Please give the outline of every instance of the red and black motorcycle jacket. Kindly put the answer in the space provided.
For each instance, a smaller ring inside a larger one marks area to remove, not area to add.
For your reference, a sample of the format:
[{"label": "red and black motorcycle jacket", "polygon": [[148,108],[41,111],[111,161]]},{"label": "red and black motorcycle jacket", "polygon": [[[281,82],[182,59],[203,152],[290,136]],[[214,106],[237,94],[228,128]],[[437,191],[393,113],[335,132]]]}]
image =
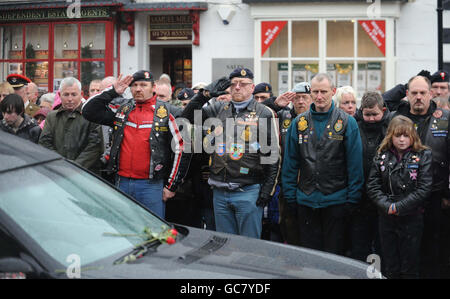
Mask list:
[{"label": "red and black motorcycle jacket", "polygon": [[[107,166],[107,170],[130,177],[140,178],[143,173],[148,173],[148,178],[154,180],[165,179],[165,187],[171,191],[175,191],[187,173],[192,155],[184,152],[184,143],[174,116],[180,109],[167,103],[153,98],[148,101],[154,101],[153,115],[146,109],[137,108],[136,100],[131,100],[120,106],[115,113],[108,106],[109,102],[119,96],[114,89],[110,88],[91,98],[83,106],[82,113],[85,118],[93,122],[113,127],[110,158]],[[136,115],[136,109],[141,109],[143,113],[147,113],[147,122],[135,122],[129,121],[130,114],[135,111],[133,119],[142,119],[143,115]],[[136,133],[139,128],[147,131],[149,137],[147,142],[142,142],[142,131],[130,138],[124,135]],[[121,157],[121,154],[132,155],[138,153],[139,157]],[[142,163],[138,170],[132,166],[138,163]],[[148,146],[150,147],[143,150],[139,147]],[[121,163],[127,163],[122,170]],[[149,156],[144,157],[147,152]]]}]

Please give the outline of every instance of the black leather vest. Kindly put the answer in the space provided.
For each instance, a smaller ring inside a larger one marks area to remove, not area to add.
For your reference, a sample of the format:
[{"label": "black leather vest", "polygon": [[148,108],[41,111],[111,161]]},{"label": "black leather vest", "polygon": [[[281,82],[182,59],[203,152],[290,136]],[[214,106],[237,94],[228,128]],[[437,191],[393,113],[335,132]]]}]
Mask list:
[{"label": "black leather vest", "polygon": [[449,116],[449,112],[438,108],[429,117],[429,121],[421,128],[417,128],[422,142],[426,145],[431,148],[432,152],[433,185],[433,191],[439,191],[448,189],[449,166],[448,161],[448,138]]},{"label": "black leather vest", "polygon": [[308,195],[317,190],[326,195],[331,194],[339,190],[346,188],[348,181],[345,148],[345,134],[348,121],[348,115],[341,110],[335,107],[332,112],[322,135],[318,140],[315,135],[311,111],[304,112],[296,118],[297,131],[299,135],[299,142],[298,146],[301,158],[299,159],[300,165],[300,173],[298,182],[298,186],[301,191]]},{"label": "black leather vest", "polygon": [[280,138],[280,142],[282,153],[283,156],[286,135],[289,127],[296,116],[294,109],[293,108],[291,109],[283,109],[278,112],[277,115],[279,119]]},{"label": "black leather vest", "polygon": [[[157,100],[155,106],[152,128],[150,135],[150,145],[151,155],[149,173],[149,179],[165,179],[169,175],[169,171],[172,169],[171,160],[173,153],[171,150],[171,135],[169,125],[169,114],[171,114],[171,108],[164,102]],[[125,128],[129,115],[135,108],[135,101],[130,101],[117,109],[115,117],[112,138],[112,144],[110,158],[108,165],[108,169],[116,172],[119,170],[120,150]]]},{"label": "black leather vest", "polygon": [[266,121],[266,118],[259,118],[266,107],[253,100],[246,108],[236,114],[232,103],[228,103],[222,106],[218,112],[217,117],[223,125],[215,126],[204,139],[204,147],[214,146],[215,150],[211,156],[210,166],[211,174],[211,178],[218,181],[238,183],[245,185],[249,184],[262,183],[264,177],[263,168],[260,162],[259,120]]}]

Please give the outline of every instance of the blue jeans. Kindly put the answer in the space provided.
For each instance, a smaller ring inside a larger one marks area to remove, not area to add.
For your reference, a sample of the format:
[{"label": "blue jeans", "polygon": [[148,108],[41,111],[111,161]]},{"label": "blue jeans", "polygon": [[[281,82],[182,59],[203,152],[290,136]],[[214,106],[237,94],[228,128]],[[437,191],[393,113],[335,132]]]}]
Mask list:
[{"label": "blue jeans", "polygon": [[259,184],[244,186],[238,191],[232,191],[224,189],[216,188],[213,189],[213,197],[216,231],[247,236],[247,237],[260,238],[262,230],[262,223],[263,207],[256,206],[256,202],[259,196],[260,186]]},{"label": "blue jeans", "polygon": [[135,179],[118,176],[117,180],[116,185],[120,190],[126,193],[131,196],[147,208],[163,219],[165,218],[165,203],[162,199],[163,189],[163,180]]}]

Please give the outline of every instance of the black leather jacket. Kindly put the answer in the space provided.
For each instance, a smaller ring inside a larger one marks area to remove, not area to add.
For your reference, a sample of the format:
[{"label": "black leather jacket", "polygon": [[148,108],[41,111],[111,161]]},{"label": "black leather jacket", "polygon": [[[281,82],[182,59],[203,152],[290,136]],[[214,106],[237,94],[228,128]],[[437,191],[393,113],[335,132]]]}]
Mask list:
[{"label": "black leather jacket", "polygon": [[17,131],[15,133],[13,129],[13,128],[8,125],[4,119],[0,120],[0,130],[16,135],[20,137],[31,141],[37,144],[41,133],[41,129],[37,123],[30,117],[26,114],[23,115],[24,119],[23,121],[20,125]]},{"label": "black leather jacket", "polygon": [[[236,113],[234,106],[231,102],[215,102],[212,104],[204,107],[202,106],[210,100],[201,93],[198,93],[191,101],[184,110],[181,116],[194,124],[194,111],[202,109],[202,124],[204,124],[206,119],[219,119],[224,116],[228,118],[234,118],[236,125],[231,128],[234,132],[234,141],[244,146],[239,151],[234,150],[230,153],[228,148],[221,148],[227,143],[222,136],[226,136],[227,127],[213,128],[206,134],[203,144],[205,150],[212,154],[211,157],[212,164],[210,166],[211,171],[210,178],[216,181],[228,183],[236,183],[242,186],[253,184],[262,184],[259,198],[270,198],[274,194],[280,167],[280,152],[279,145],[278,128],[270,129],[278,126],[275,114],[271,109],[253,100],[250,103],[243,111]],[[268,153],[263,149],[257,149],[258,144],[264,147],[264,141],[259,140],[259,127],[255,128],[252,123],[258,123],[258,119],[262,121],[266,119],[268,125],[266,142],[269,146],[264,149],[272,148],[271,140],[275,137],[276,143],[272,146],[276,148],[276,154],[274,155],[272,150]],[[245,138],[243,128],[248,128],[253,132]],[[252,139],[258,137],[254,144],[246,138]],[[221,137],[224,142],[224,144],[218,141]],[[262,163],[263,160],[270,161],[270,163]],[[214,148],[209,149],[210,145]],[[272,134],[278,135],[273,137]],[[252,152],[251,149],[256,150]]]},{"label": "black leather jacket", "polygon": [[433,192],[444,192],[445,196],[449,197],[449,164],[448,159],[450,152],[450,123],[449,121],[450,115],[449,111],[443,110],[437,107],[433,100],[430,102],[430,106],[426,114],[422,116],[412,115],[410,112],[410,106],[409,102],[402,101],[398,107],[398,110],[394,113],[393,117],[399,115],[403,115],[410,118],[414,123],[421,140],[423,144],[427,146],[432,150],[433,160],[432,168],[433,176]]},{"label": "black leather jacket", "polygon": [[400,161],[397,160],[396,154],[390,150],[380,153],[375,156],[367,184],[367,190],[369,198],[374,202],[379,211],[380,215],[386,215],[391,204],[395,203],[399,216],[417,213],[419,210],[430,197],[432,189],[432,155],[430,150],[425,150],[418,153],[410,151],[405,153]]},{"label": "black leather jacket", "polygon": [[[185,176],[188,170],[191,157],[191,154],[183,151],[174,153],[172,152],[171,143],[172,138],[177,138],[178,143],[183,143],[181,136],[172,132],[169,118],[172,118],[174,114],[178,114],[180,109],[160,100],[156,100],[153,127],[150,134],[150,141],[151,153],[149,169],[149,179],[165,179],[165,187],[171,191],[175,191]],[[90,99],[84,104],[82,112],[83,116],[90,121],[104,125],[113,127],[111,152],[109,161],[106,169],[115,173],[119,170],[119,160],[120,149],[128,116],[136,107],[134,100],[130,100],[118,108],[116,112],[111,111],[107,104],[119,96],[113,88],[106,90],[102,93]],[[157,112],[160,108],[165,111],[164,115],[159,118]]]}]

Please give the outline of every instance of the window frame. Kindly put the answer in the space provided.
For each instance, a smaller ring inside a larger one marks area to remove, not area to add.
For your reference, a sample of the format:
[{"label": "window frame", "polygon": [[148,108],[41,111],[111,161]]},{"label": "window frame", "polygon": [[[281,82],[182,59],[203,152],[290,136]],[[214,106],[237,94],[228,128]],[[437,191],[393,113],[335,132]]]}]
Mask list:
[{"label": "window frame", "polygon": [[[328,17],[304,18],[297,17],[283,18],[265,18],[255,19],[254,25],[255,39],[254,55],[255,59],[255,82],[261,82],[263,65],[266,61],[276,61],[288,64],[288,78],[289,90],[292,90],[293,64],[297,61],[313,61],[319,64],[319,73],[327,73],[327,65],[331,60],[334,64],[340,61],[344,63],[352,63],[354,67],[352,77],[352,86],[358,95],[357,77],[358,73],[358,64],[365,61],[376,62],[384,62],[383,84],[385,89],[382,92],[391,88],[395,85],[395,61],[396,59],[394,51],[395,31],[395,19],[390,17],[374,18],[360,17],[356,16],[352,17]],[[358,56],[358,21],[365,20],[378,20],[385,21],[385,39],[386,53],[384,57],[368,57]],[[265,21],[287,21],[288,37],[288,57],[267,57],[265,58],[261,56],[261,23]],[[354,35],[353,56],[345,57],[327,57],[327,21],[340,21],[351,21],[354,23],[353,28]],[[318,21],[318,34],[319,46],[318,57],[292,57],[292,23],[301,21]]]},{"label": "window frame", "polygon": [[[54,92],[53,86],[54,76],[54,63],[72,61],[77,63],[77,74],[76,78],[81,81],[81,63],[85,62],[100,61],[104,63],[105,67],[105,76],[114,76],[115,72],[120,73],[120,29],[115,21],[110,19],[105,20],[96,20],[66,21],[68,20],[49,22],[30,22],[18,24],[16,23],[0,23],[0,27],[15,26],[21,26],[22,30],[22,49],[16,49],[22,51],[22,58],[18,59],[8,59],[0,58],[0,63],[20,63],[22,68],[22,73],[26,74],[25,65],[30,62],[48,62],[48,92]],[[105,24],[105,53],[103,58],[81,58],[81,26],[84,24],[95,24]],[[77,41],[78,45],[77,52],[77,58],[54,58],[55,48],[55,26],[63,24],[77,24]],[[26,58],[26,26],[32,26],[35,25],[48,25],[48,59],[40,59],[36,58],[32,59]],[[3,81],[9,73],[7,69],[4,75]],[[114,69],[115,63],[117,66],[117,70]]]}]

